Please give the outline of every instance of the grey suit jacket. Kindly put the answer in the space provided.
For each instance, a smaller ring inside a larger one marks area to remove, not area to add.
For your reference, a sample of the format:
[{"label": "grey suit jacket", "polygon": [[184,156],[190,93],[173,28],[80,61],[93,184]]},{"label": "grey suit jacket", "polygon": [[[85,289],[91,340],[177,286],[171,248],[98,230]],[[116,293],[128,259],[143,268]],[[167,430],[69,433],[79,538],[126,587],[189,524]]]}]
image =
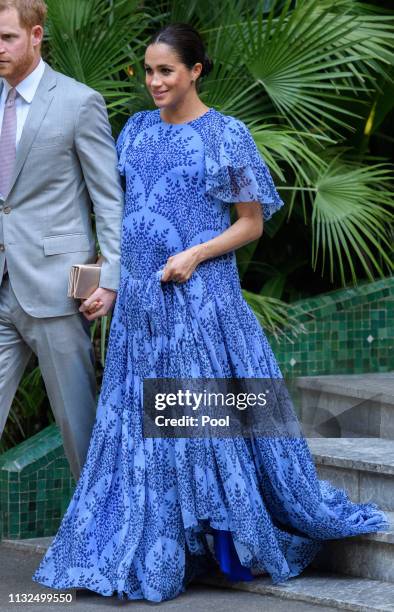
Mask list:
[{"label": "grey suit jacket", "polygon": [[53,70],[47,65],[31,105],[18,147],[16,163],[10,193],[4,202],[0,197],[0,279],[3,274],[5,258],[11,284],[18,300],[24,310],[34,317],[52,317],[72,314],[77,311],[80,303],[67,297],[68,274],[72,264],[95,262],[96,251],[91,219],[92,207],[95,213],[97,235],[101,253],[104,259],[99,286],[116,290],[119,284],[121,219],[123,210],[123,194],[117,169],[117,157],[103,98],[98,92]]}]

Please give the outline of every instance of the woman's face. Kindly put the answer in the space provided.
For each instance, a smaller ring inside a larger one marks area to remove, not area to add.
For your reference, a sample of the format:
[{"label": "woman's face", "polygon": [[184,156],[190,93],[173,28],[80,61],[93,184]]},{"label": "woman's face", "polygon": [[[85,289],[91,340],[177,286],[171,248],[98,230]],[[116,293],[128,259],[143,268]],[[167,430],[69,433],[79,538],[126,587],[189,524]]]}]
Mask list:
[{"label": "woman's face", "polygon": [[146,86],[151,94],[157,107],[162,108],[176,106],[181,102],[194,86],[192,81],[196,81],[202,70],[202,64],[198,63],[191,69],[181,62],[179,57],[172,47],[164,43],[156,43],[148,46],[145,55]]}]

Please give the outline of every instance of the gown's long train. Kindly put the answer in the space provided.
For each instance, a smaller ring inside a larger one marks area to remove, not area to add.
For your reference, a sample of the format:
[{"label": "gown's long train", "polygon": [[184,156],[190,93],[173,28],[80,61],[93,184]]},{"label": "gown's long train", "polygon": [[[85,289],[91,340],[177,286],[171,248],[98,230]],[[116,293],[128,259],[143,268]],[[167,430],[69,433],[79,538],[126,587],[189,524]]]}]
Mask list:
[{"label": "gown's long train", "polygon": [[105,595],[160,601],[174,597],[183,591],[192,578],[217,566],[208,538],[212,535],[216,559],[230,578],[251,579],[250,571],[270,573],[274,584],[299,574],[312,560],[324,540],[377,531],[388,526],[385,515],[373,504],[353,504],[345,492],[318,478],[305,438],[144,438],[142,430],[142,383],[144,378],[234,377],[283,378],[260,324],[242,296],[233,253],[200,264],[187,284],[161,283],[161,270],[169,255],[217,235],[230,224],[228,202],[261,200],[266,219],[283,204],[244,124],[211,110],[199,119],[179,126],[165,124],[157,111],[136,114],[128,123],[119,140],[120,170],[126,175],[126,204],[123,229],[121,283],[112,321],[103,386],[86,463],[57,535],[32,579],[55,588],[84,587]]}]

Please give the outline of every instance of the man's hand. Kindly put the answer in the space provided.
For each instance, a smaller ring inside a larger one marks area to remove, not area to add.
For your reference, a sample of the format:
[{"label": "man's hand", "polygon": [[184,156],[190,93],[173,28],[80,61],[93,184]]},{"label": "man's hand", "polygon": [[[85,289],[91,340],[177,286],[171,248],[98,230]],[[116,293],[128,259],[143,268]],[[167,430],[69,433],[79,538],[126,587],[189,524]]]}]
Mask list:
[{"label": "man's hand", "polygon": [[115,291],[98,287],[90,297],[83,301],[79,309],[88,321],[92,321],[108,314],[113,305],[117,295]]}]

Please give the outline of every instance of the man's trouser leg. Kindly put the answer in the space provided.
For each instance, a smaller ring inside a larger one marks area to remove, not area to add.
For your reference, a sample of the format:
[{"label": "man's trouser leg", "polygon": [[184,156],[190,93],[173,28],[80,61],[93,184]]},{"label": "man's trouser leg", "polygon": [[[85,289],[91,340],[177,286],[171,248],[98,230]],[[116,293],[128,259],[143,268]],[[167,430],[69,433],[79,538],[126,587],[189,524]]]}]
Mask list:
[{"label": "man's trouser leg", "polygon": [[10,286],[10,298],[13,304],[15,326],[26,343],[37,356],[50,403],[57,423],[61,431],[64,449],[74,476],[77,480],[86,458],[95,417],[96,407],[96,387],[93,350],[90,340],[88,325],[79,314],[49,318],[34,318],[25,313],[19,305]]},{"label": "man's trouser leg", "polygon": [[4,430],[5,424],[17,389],[32,352],[26,344],[16,328],[12,320],[12,308],[9,297],[9,281],[7,277],[3,279],[0,288],[0,439]]}]

